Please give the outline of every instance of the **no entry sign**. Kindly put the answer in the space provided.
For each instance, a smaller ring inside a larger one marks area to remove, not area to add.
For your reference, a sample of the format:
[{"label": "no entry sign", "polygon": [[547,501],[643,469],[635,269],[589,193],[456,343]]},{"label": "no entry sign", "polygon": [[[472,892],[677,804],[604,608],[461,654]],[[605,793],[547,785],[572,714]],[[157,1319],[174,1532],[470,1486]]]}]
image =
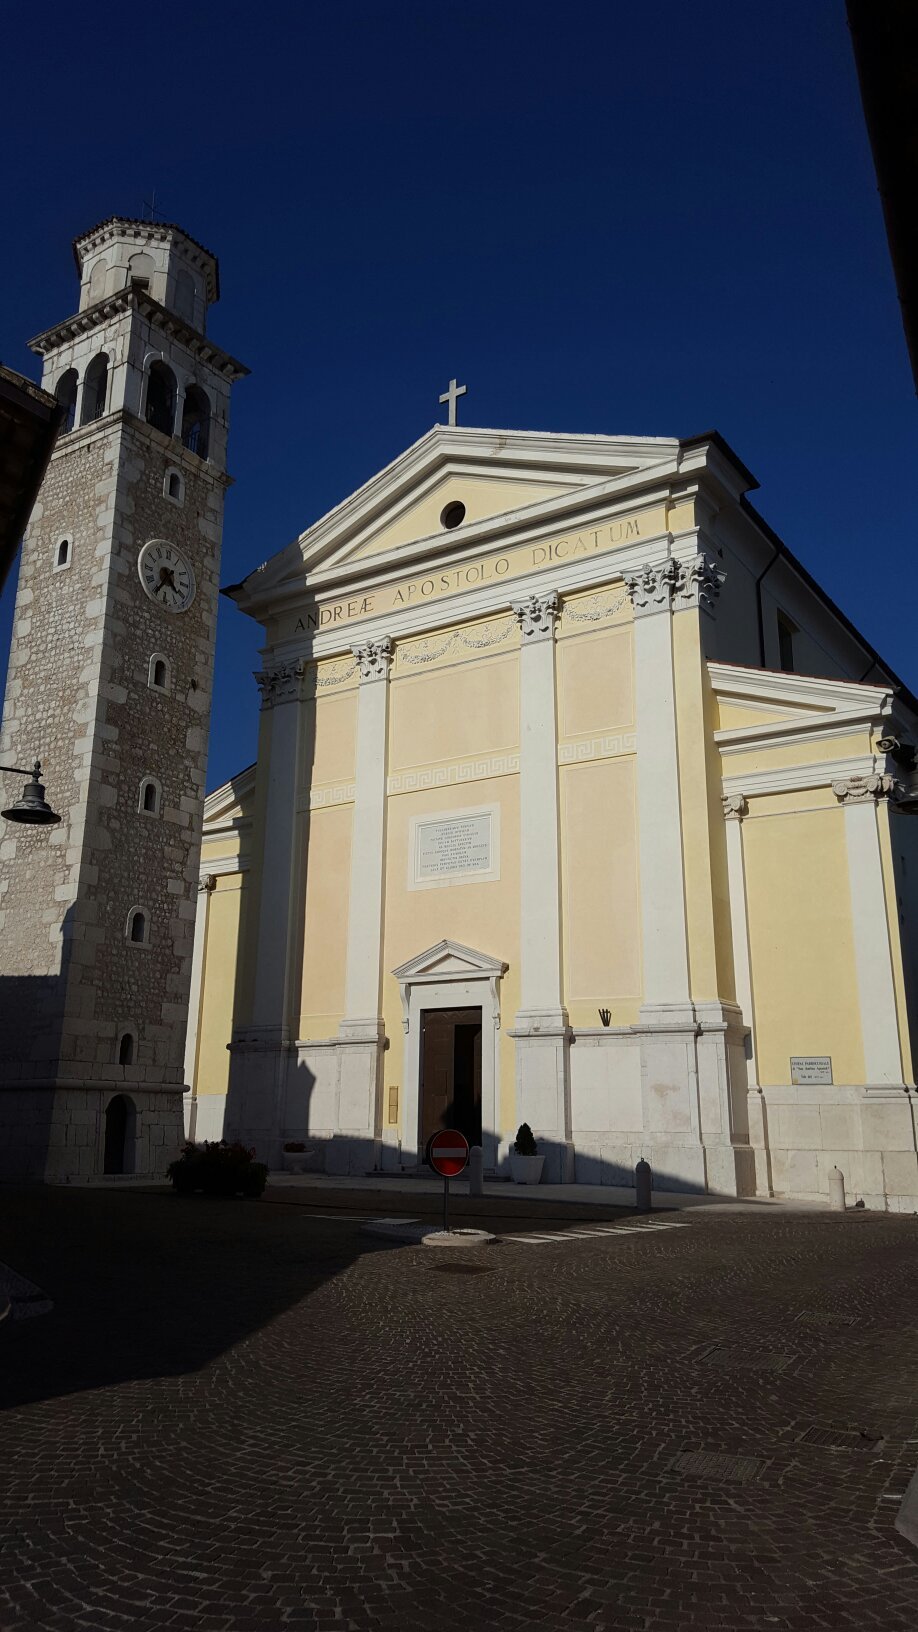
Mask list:
[{"label": "no entry sign", "polygon": [[456,1130],[442,1130],[431,1137],[428,1147],[428,1162],[435,1172],[446,1178],[457,1176],[467,1165],[469,1157],[469,1144],[464,1135]]}]

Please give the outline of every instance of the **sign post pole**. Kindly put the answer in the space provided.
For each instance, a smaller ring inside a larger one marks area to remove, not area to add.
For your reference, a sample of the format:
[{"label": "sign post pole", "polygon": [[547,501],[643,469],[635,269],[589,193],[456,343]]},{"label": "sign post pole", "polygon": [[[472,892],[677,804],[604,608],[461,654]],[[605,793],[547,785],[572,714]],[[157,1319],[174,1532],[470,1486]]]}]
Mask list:
[{"label": "sign post pole", "polygon": [[456,1130],[447,1129],[434,1134],[428,1142],[426,1150],[426,1160],[436,1173],[442,1176],[444,1181],[443,1198],[443,1235],[449,1235],[449,1178],[463,1172],[469,1161],[469,1144],[464,1135]]}]

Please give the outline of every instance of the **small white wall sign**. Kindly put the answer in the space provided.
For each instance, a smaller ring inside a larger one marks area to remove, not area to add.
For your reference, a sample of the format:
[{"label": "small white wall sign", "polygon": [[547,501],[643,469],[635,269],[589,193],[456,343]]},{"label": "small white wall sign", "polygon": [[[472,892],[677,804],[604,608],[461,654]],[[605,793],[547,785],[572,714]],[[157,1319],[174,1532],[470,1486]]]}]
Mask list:
[{"label": "small white wall sign", "polygon": [[412,818],[410,840],[409,889],[423,889],[465,882],[488,882],[499,878],[499,805],[489,805],[471,809],[431,814]]},{"label": "small white wall sign", "polygon": [[802,1056],[790,1058],[792,1085],[821,1084],[832,1084],[833,1080],[831,1056]]}]

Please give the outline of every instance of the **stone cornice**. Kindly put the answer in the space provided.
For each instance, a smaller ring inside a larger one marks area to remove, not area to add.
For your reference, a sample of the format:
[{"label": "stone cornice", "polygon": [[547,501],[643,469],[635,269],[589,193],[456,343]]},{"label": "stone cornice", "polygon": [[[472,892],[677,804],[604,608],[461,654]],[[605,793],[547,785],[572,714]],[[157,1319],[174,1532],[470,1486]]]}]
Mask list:
[{"label": "stone cornice", "polygon": [[250,372],[246,366],[214,344],[205,336],[154,300],[146,293],[130,286],[109,296],[38,335],[28,342],[30,349],[38,355],[44,356],[125,314],[135,312],[152,323],[167,336],[178,340],[200,361],[231,382],[244,378]]}]

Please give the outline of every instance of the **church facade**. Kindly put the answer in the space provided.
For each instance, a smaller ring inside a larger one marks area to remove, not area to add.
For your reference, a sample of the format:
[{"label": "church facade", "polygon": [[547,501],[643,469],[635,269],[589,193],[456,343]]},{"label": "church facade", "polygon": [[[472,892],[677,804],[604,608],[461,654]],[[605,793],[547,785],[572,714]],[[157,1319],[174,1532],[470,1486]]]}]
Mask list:
[{"label": "church facade", "polygon": [[194,1138],[241,1137],[276,1167],[288,1141],[305,1143],[310,1164],[331,1172],[412,1171],[436,1127],[455,1124],[484,1147],[486,1172],[503,1173],[518,1124],[532,1125],[549,1180],[628,1184],[642,1155],[660,1187],[738,1195],[825,1196],[832,1166],[843,1168],[849,1198],[897,1209],[918,1208],[915,1074],[918,847],[915,700],[773,533],[747,498],[755,479],[716,433],[687,440],[484,431],[440,426],[229,593],[265,628],[258,761],[206,800],[186,1061],[186,1124]]}]

